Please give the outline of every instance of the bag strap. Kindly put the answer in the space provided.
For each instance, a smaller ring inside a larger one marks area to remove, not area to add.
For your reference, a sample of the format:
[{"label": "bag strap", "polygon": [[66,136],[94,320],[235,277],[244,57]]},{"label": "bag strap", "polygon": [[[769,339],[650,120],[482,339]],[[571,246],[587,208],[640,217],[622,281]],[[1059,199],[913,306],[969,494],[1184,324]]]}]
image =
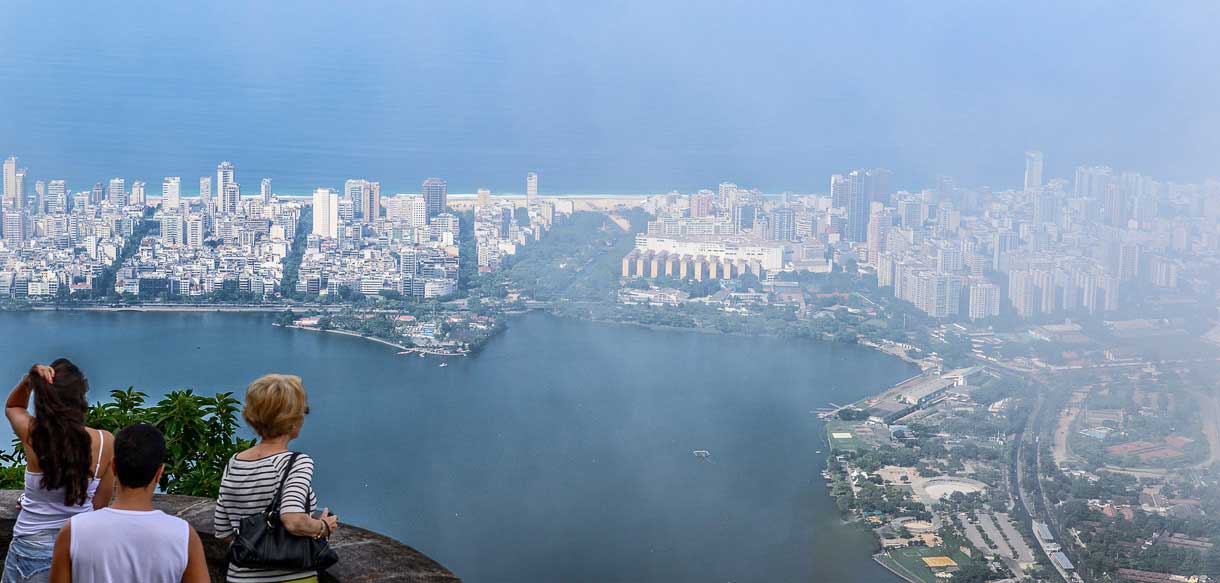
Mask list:
[{"label": "bag strap", "polygon": [[273,514],[278,516],[279,512],[279,508],[286,482],[296,460],[300,454],[299,452],[292,452],[279,485],[273,498],[265,511],[266,514]]}]

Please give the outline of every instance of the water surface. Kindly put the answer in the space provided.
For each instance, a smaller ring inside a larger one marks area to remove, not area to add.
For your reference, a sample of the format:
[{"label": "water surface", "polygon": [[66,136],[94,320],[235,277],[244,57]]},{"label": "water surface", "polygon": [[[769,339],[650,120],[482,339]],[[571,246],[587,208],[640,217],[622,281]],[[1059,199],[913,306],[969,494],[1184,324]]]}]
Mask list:
[{"label": "water surface", "polygon": [[[554,581],[891,581],[892,577],[871,561],[868,534],[842,525],[819,475],[824,462],[821,425],[812,411],[830,401],[844,403],[912,373],[907,364],[862,348],[822,343],[697,334],[572,321],[539,314],[518,317],[476,357],[448,361],[396,356],[393,349],[357,338],[275,328],[270,314],[0,313],[0,378],[17,379],[31,363],[68,355],[89,374],[95,400],[111,388],[133,385],[153,395],[174,388],[240,391],[254,377],[271,371],[301,374],[309,391],[312,411],[297,447],[315,456],[319,468],[315,484],[322,502],[348,521],[385,532],[426,552],[471,583]],[[708,462],[691,455],[696,448],[713,452]]]}]

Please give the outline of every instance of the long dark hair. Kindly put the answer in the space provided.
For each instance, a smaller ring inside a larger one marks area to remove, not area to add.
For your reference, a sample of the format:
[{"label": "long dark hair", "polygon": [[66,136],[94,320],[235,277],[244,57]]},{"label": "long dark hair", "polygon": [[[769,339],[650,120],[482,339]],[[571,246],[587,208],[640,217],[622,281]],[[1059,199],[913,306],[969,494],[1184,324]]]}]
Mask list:
[{"label": "long dark hair", "polygon": [[87,488],[90,481],[91,457],[91,438],[86,430],[85,421],[88,405],[86,398],[88,387],[87,379],[77,366],[68,360],[62,358],[54,361],[50,366],[55,371],[53,383],[49,384],[33,368],[28,376],[34,393],[35,413],[30,439],[33,450],[42,469],[42,487],[50,491],[62,487],[67,505],[84,505],[87,500]]}]

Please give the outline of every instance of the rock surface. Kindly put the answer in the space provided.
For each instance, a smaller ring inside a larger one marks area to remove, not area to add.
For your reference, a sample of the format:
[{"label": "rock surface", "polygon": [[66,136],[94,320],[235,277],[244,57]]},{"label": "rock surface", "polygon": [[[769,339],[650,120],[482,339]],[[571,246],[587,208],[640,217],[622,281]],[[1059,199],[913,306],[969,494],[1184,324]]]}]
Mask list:
[{"label": "rock surface", "polygon": [[[412,548],[383,535],[349,525],[345,525],[331,537],[331,543],[340,556],[340,562],[322,575],[320,581],[328,582],[395,583],[459,583],[459,579],[435,561]],[[192,524],[203,540],[213,581],[224,581],[225,558],[227,544],[215,538],[212,523],[214,500],[202,498],[158,494],[154,499],[154,506],[168,514],[179,516]],[[17,513],[16,505],[21,492],[10,490],[0,490],[0,552],[7,553]]]}]

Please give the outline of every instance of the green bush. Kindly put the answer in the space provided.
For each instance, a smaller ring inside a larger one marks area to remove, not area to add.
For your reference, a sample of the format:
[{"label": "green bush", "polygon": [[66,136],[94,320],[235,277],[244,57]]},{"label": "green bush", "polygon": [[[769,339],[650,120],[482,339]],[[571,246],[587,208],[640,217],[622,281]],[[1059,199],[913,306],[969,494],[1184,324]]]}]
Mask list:
[{"label": "green bush", "polygon": [[[172,391],[155,404],[146,405],[147,395],[132,388],[111,391],[109,401],[96,403],[90,407],[87,420],[89,426],[117,433],[123,428],[141,422],[152,424],[164,433],[167,443],[166,467],[159,486],[164,493],[217,498],[224,467],[232,455],[253,445],[253,441],[239,438],[237,434],[240,405],[231,392],[223,392],[210,397],[196,394],[192,390]],[[22,488],[24,476],[24,455],[20,443],[15,443],[11,452],[0,457],[8,465],[0,468],[0,488]]]}]

